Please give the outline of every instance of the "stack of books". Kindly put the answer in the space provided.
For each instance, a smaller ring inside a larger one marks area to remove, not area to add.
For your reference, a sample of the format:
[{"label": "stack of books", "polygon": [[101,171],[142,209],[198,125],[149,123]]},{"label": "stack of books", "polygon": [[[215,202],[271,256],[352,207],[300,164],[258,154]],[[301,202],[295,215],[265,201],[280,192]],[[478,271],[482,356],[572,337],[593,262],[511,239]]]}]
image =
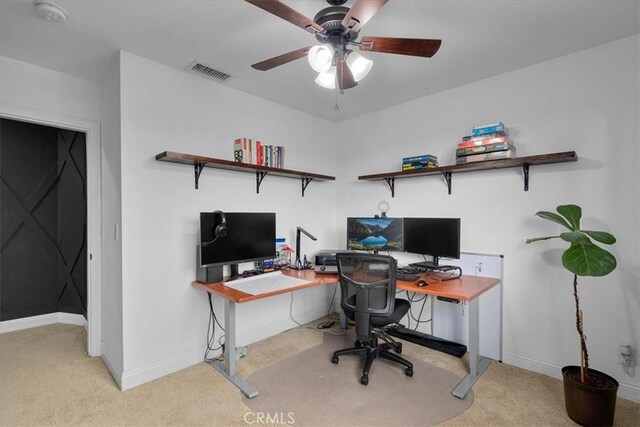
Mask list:
[{"label": "stack of books", "polygon": [[458,143],[456,154],[456,164],[462,164],[481,161],[503,159],[516,157],[516,149],[513,143],[508,136],[508,130],[502,122],[478,126],[473,127],[470,135],[463,137],[462,141]]},{"label": "stack of books", "polygon": [[284,160],[285,148],[282,146],[264,145],[258,140],[254,141],[249,138],[237,138],[234,142],[234,161],[242,163],[279,168],[284,168]]},{"label": "stack of books", "polygon": [[402,170],[405,171],[418,169],[429,168],[434,168],[438,167],[438,162],[437,157],[429,154],[419,155],[420,156],[407,157],[403,158],[402,165]]}]

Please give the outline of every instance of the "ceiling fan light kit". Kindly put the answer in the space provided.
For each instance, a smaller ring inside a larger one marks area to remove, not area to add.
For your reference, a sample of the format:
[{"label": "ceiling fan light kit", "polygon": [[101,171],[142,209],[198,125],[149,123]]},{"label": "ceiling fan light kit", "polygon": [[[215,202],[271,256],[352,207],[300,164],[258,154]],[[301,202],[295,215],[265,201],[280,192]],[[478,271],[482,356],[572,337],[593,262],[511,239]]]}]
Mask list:
[{"label": "ceiling fan light kit", "polygon": [[335,66],[331,66],[326,72],[319,73],[315,80],[315,83],[322,87],[329,89],[335,89],[336,85],[336,78],[337,72]]},{"label": "ceiling fan light kit", "polygon": [[330,44],[326,43],[318,46],[314,46],[309,50],[308,57],[308,61],[313,70],[319,73],[326,72],[331,68],[334,55],[334,48]]},{"label": "ceiling fan light kit", "polygon": [[379,10],[389,0],[354,0],[351,8],[341,6],[347,0],[326,0],[331,5],[318,12],[312,20],[301,14],[279,0],[244,0],[315,35],[321,45],[296,50],[252,65],[255,70],[266,71],[307,55],[308,61],[313,70],[319,73],[315,80],[318,85],[330,89],[338,87],[341,91],[357,86],[357,82],[363,79],[372,68],[373,62],[353,50],[357,48],[363,51],[398,54],[421,57],[431,57],[439,50],[441,40],[379,37],[364,37],[358,42],[360,30]]},{"label": "ceiling fan light kit", "polygon": [[346,60],[347,64],[353,75],[355,81],[357,82],[364,78],[368,74],[372,67],[373,61],[369,60],[358,53],[352,50],[348,55]]}]

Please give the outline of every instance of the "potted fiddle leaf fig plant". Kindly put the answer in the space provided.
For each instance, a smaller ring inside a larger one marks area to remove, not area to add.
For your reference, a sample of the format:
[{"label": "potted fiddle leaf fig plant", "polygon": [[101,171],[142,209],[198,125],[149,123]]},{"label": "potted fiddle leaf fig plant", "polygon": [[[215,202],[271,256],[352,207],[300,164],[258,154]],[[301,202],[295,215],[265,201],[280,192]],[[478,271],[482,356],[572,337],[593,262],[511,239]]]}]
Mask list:
[{"label": "potted fiddle leaf fig plant", "polygon": [[579,305],[578,288],[578,276],[606,276],[617,267],[616,259],[612,254],[595,243],[610,245],[617,241],[612,234],[602,231],[583,230],[580,225],[582,210],[580,206],[569,204],[556,207],[557,213],[546,211],[539,211],[535,215],[556,223],[569,230],[558,235],[528,239],[526,243],[559,238],[571,245],[562,255],[562,265],[573,274],[573,292],[575,304],[576,328],[580,339],[581,359],[580,366],[566,366],[562,369],[566,411],[570,418],[581,425],[613,425],[618,382],[606,374],[590,368],[582,312]]}]

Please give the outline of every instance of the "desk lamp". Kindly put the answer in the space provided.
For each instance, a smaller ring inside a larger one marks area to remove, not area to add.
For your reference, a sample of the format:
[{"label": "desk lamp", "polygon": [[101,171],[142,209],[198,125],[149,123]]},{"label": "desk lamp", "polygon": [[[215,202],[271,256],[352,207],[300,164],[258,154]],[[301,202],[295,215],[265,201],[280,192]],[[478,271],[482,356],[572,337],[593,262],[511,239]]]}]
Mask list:
[{"label": "desk lamp", "polygon": [[291,268],[298,269],[306,269],[310,267],[306,259],[306,257],[304,261],[304,265],[301,261],[300,256],[300,242],[301,232],[307,236],[314,241],[318,240],[312,235],[301,227],[298,226],[296,230],[296,259],[293,267]]}]

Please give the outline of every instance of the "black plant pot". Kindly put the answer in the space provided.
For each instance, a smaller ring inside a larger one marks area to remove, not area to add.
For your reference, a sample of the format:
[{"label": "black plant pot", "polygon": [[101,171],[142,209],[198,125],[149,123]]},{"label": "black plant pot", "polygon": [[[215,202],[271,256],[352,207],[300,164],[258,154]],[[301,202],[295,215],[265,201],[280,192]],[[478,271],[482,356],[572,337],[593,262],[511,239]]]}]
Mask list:
[{"label": "black plant pot", "polygon": [[580,366],[567,366],[562,369],[566,411],[570,418],[577,423],[584,426],[612,426],[614,419],[616,400],[616,396],[619,385],[617,381],[608,375],[593,369],[588,369],[588,375],[611,383],[611,387],[601,388],[591,385],[584,384],[575,380],[568,374],[577,372],[579,376]]}]

